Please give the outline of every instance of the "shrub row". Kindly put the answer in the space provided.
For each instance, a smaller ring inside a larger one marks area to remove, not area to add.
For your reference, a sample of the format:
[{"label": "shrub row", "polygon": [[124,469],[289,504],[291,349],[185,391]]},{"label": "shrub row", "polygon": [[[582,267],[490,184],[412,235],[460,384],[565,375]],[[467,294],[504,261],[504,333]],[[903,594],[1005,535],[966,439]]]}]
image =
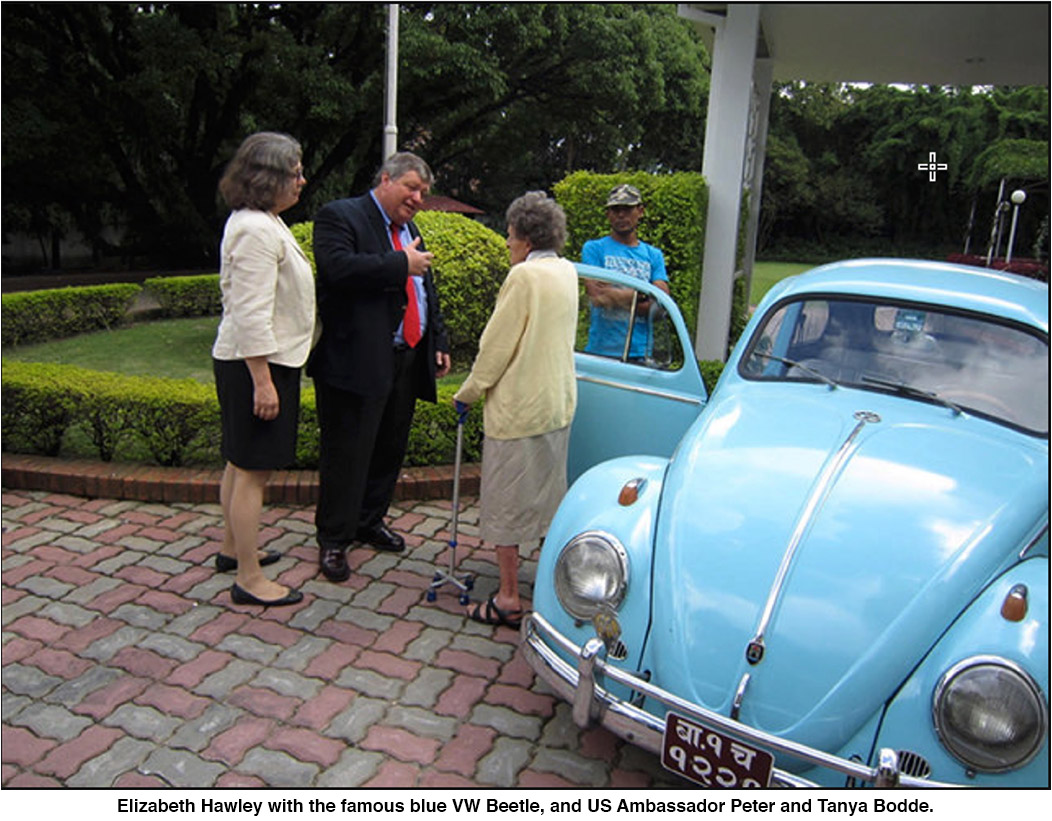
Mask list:
[{"label": "shrub row", "polygon": [[143,287],[159,304],[158,316],[165,318],[177,318],[219,315],[222,310],[221,293],[218,274],[153,278],[145,280]]},{"label": "shrub row", "polygon": [[[3,449],[15,452],[34,452],[52,456],[61,455],[68,434],[75,431],[88,440],[101,460],[140,461],[143,453],[159,465],[176,466],[191,463],[217,466],[221,465],[219,411],[214,389],[193,380],[132,377],[63,365],[4,361],[3,365],[2,404]],[[454,460],[457,422],[451,399],[457,388],[444,385],[439,391],[439,404],[419,402],[410,436],[407,465],[449,464]],[[317,418],[313,389],[306,385],[302,393],[296,466],[302,468],[317,468],[319,447]],[[475,404],[465,426],[463,460],[476,462],[481,456],[482,422],[481,403]]]},{"label": "shrub row", "polygon": [[131,305],[142,289],[131,282],[96,286],[70,287],[4,294],[0,300],[3,315],[2,345],[16,345],[33,343],[116,327],[123,322]]},{"label": "shrub row", "polygon": [[471,364],[477,352],[479,338],[492,312],[499,289],[509,269],[508,253],[504,241],[496,232],[462,215],[430,211],[418,213],[415,220],[430,252],[434,254],[432,269],[449,338],[451,356],[456,370],[466,370]]},{"label": "shrub row", "polygon": [[[1045,282],[1049,282],[1049,265],[1038,260],[1017,258],[1007,262],[1004,258],[993,258],[988,268],[1014,273]],[[983,268],[987,268],[986,257],[977,255],[951,254],[946,257],[949,262]]]}]

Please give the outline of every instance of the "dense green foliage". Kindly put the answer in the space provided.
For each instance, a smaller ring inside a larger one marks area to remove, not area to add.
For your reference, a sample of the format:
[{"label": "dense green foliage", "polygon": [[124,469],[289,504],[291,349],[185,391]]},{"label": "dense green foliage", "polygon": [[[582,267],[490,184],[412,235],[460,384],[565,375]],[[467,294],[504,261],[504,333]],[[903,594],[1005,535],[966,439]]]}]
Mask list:
[{"label": "dense green foliage", "polygon": [[609,192],[616,184],[629,183],[639,188],[645,204],[645,213],[638,230],[641,239],[661,249],[665,257],[671,292],[693,337],[696,331],[701,281],[701,268],[707,206],[707,189],[703,177],[696,173],[685,173],[660,175],[643,173],[596,174],[588,172],[575,172],[554,185],[555,196],[566,212],[569,236],[565,255],[578,261],[585,241],[609,234],[610,230],[604,207]]},{"label": "dense green foliage", "polygon": [[[1004,177],[1009,190],[1020,187],[1029,191],[1031,199],[1021,212],[1016,255],[1047,256],[1047,238],[1043,250],[1034,251],[1041,220],[1048,212],[1049,96],[1046,88],[1013,89],[863,86],[794,83],[776,86],[772,99],[758,252],[767,258],[816,260],[870,254],[908,254],[938,256],[963,249],[970,227],[971,247],[985,253],[1000,180]],[[932,182],[917,166],[928,161],[931,152],[948,167]]]},{"label": "dense green foliage", "polygon": [[699,365],[703,381],[707,390],[711,395],[722,373],[725,366],[725,362],[718,360],[707,360],[703,361],[699,361]]},{"label": "dense green foliage", "polygon": [[[214,389],[190,379],[145,378],[98,372],[66,365],[4,361],[2,385],[2,422],[4,450],[100,458],[105,461],[150,461],[167,466],[194,464],[217,466],[221,465],[219,411]],[[407,465],[449,464],[454,460],[457,420],[452,401],[455,386],[442,386],[438,404],[418,402],[406,460]],[[296,467],[316,469],[318,462],[318,424],[313,389],[307,385],[302,392]],[[464,427],[464,461],[477,461],[481,455],[482,403],[476,403]],[[78,439],[87,444],[78,450],[70,441]]]},{"label": "dense green foliage", "polygon": [[504,242],[497,233],[472,220],[457,214],[437,212],[422,212],[414,219],[428,248],[434,255],[432,268],[449,337],[451,354],[456,368],[466,368],[470,365],[477,351],[479,337],[493,309],[498,291],[509,268],[508,255]]},{"label": "dense green foliage", "polygon": [[[263,129],[287,131],[303,141],[307,185],[290,220],[308,220],[323,202],[368,188],[381,155],[387,3],[5,3],[2,7],[4,132],[3,217],[5,233],[32,237],[41,247],[39,267],[61,268],[63,241],[84,237],[96,265],[212,268],[224,213],[215,188],[224,165],[246,134]],[[436,191],[481,207],[494,228],[508,202],[527,189],[547,189],[572,171],[699,171],[709,75],[705,47],[673,4],[400,3],[399,145],[426,156],[437,173]],[[792,84],[774,88],[760,239],[764,256],[825,258],[866,253],[940,254],[960,250],[975,207],[972,246],[986,245],[998,183],[1027,187],[1032,199],[1020,213],[1019,244],[1028,255],[1047,244],[1049,115],[1047,88],[957,88]],[[931,152],[949,166],[934,185],[916,168]]]},{"label": "dense green foliage", "polygon": [[190,379],[180,380],[126,376],[52,364],[5,362],[3,366],[3,429],[5,450],[30,450],[54,456],[62,452],[63,441],[68,431],[75,427],[83,427],[96,448],[99,458],[108,461],[120,455],[125,442],[135,438],[158,464],[169,466],[183,464],[193,451],[216,446],[218,442],[218,409],[213,389]]},{"label": "dense green foliage", "polygon": [[[285,131],[301,139],[308,185],[290,220],[307,220],[323,202],[368,188],[381,156],[387,3],[6,3],[2,6],[4,131],[3,202],[5,232],[23,232],[39,240],[46,266],[60,267],[60,240],[76,233],[86,237],[97,262],[213,267],[223,214],[215,189],[225,164],[246,134],[263,129]],[[707,81],[703,47],[672,4],[409,3],[400,5],[399,143],[427,158],[437,173],[438,190],[498,215],[523,190],[544,188],[573,168],[698,167]]]},{"label": "dense green foliage", "polygon": [[48,339],[60,338],[91,331],[115,327],[124,321],[129,307],[141,290],[139,285],[125,283],[75,288],[65,288],[3,294],[2,299],[2,345],[25,344]]},{"label": "dense green foliage", "polygon": [[144,281],[143,286],[147,293],[159,303],[158,315],[165,318],[188,317],[217,315],[222,312],[222,302],[218,274],[207,275],[151,278]]}]

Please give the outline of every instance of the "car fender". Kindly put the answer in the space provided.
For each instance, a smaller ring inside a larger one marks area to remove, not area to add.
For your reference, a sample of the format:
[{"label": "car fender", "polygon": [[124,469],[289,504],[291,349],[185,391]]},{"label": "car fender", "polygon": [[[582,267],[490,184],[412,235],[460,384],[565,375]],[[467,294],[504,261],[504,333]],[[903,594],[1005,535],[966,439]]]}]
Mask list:
[{"label": "car fender", "polygon": [[[1049,663],[1048,594],[1049,564],[1047,556],[1035,556],[1012,567],[988,586],[958,618],[901,688],[888,706],[874,749],[888,747],[898,751],[907,750],[923,757],[931,765],[931,779],[971,784],[978,787],[1049,786],[1049,757],[1047,736],[1040,752],[1025,767],[1005,773],[968,773],[967,767],[948,752],[939,739],[932,718],[933,696],[943,674],[957,663],[976,656],[999,656],[1025,670],[1039,687],[1048,710]],[[1026,585],[1028,606],[1026,614],[1021,621],[1012,621],[1001,615],[1002,604],[1015,585]]]},{"label": "car fender", "polygon": [[[571,486],[550,526],[538,564],[534,593],[533,608],[566,636],[582,645],[597,634],[592,624],[576,620],[563,609],[556,595],[553,582],[555,566],[563,547],[578,534],[592,530],[599,530],[615,538],[625,549],[628,559],[628,578],[626,594],[617,614],[618,621],[627,632],[621,638],[627,655],[616,663],[626,669],[637,669],[650,619],[652,547],[658,509],[668,460],[651,456],[635,456],[609,460],[587,471]],[[618,501],[622,488],[632,480],[640,480],[638,498],[633,504],[623,505]]]}]

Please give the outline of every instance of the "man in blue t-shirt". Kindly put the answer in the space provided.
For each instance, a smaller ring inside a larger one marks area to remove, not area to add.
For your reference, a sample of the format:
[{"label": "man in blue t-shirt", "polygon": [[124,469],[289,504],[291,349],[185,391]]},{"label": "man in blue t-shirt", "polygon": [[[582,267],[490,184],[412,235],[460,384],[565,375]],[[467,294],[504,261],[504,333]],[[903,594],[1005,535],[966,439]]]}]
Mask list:
[{"label": "man in blue t-shirt", "polygon": [[[659,249],[638,239],[636,230],[645,210],[639,190],[623,183],[611,191],[606,203],[606,214],[612,231],[608,236],[585,242],[582,251],[582,263],[619,271],[652,284],[669,294],[668,279],[663,254]],[[592,304],[590,329],[586,352],[621,358],[624,353],[634,290],[595,280],[586,280],[586,291]],[[628,355],[628,360],[639,360],[647,356],[650,300],[641,292],[636,303],[636,319]]]}]

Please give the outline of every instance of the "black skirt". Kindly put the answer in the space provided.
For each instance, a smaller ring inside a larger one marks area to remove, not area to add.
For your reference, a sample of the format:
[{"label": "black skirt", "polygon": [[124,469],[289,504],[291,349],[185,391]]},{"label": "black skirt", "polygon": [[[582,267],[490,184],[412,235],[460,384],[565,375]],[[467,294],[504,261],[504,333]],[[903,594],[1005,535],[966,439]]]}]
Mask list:
[{"label": "black skirt", "polygon": [[271,376],[279,397],[279,414],[274,420],[264,421],[254,415],[253,384],[250,372],[244,360],[213,360],[215,383],[220,408],[222,436],[221,452],[223,459],[242,469],[251,470],[267,470],[287,468],[294,463],[295,457],[300,401],[300,369],[269,363]]}]

